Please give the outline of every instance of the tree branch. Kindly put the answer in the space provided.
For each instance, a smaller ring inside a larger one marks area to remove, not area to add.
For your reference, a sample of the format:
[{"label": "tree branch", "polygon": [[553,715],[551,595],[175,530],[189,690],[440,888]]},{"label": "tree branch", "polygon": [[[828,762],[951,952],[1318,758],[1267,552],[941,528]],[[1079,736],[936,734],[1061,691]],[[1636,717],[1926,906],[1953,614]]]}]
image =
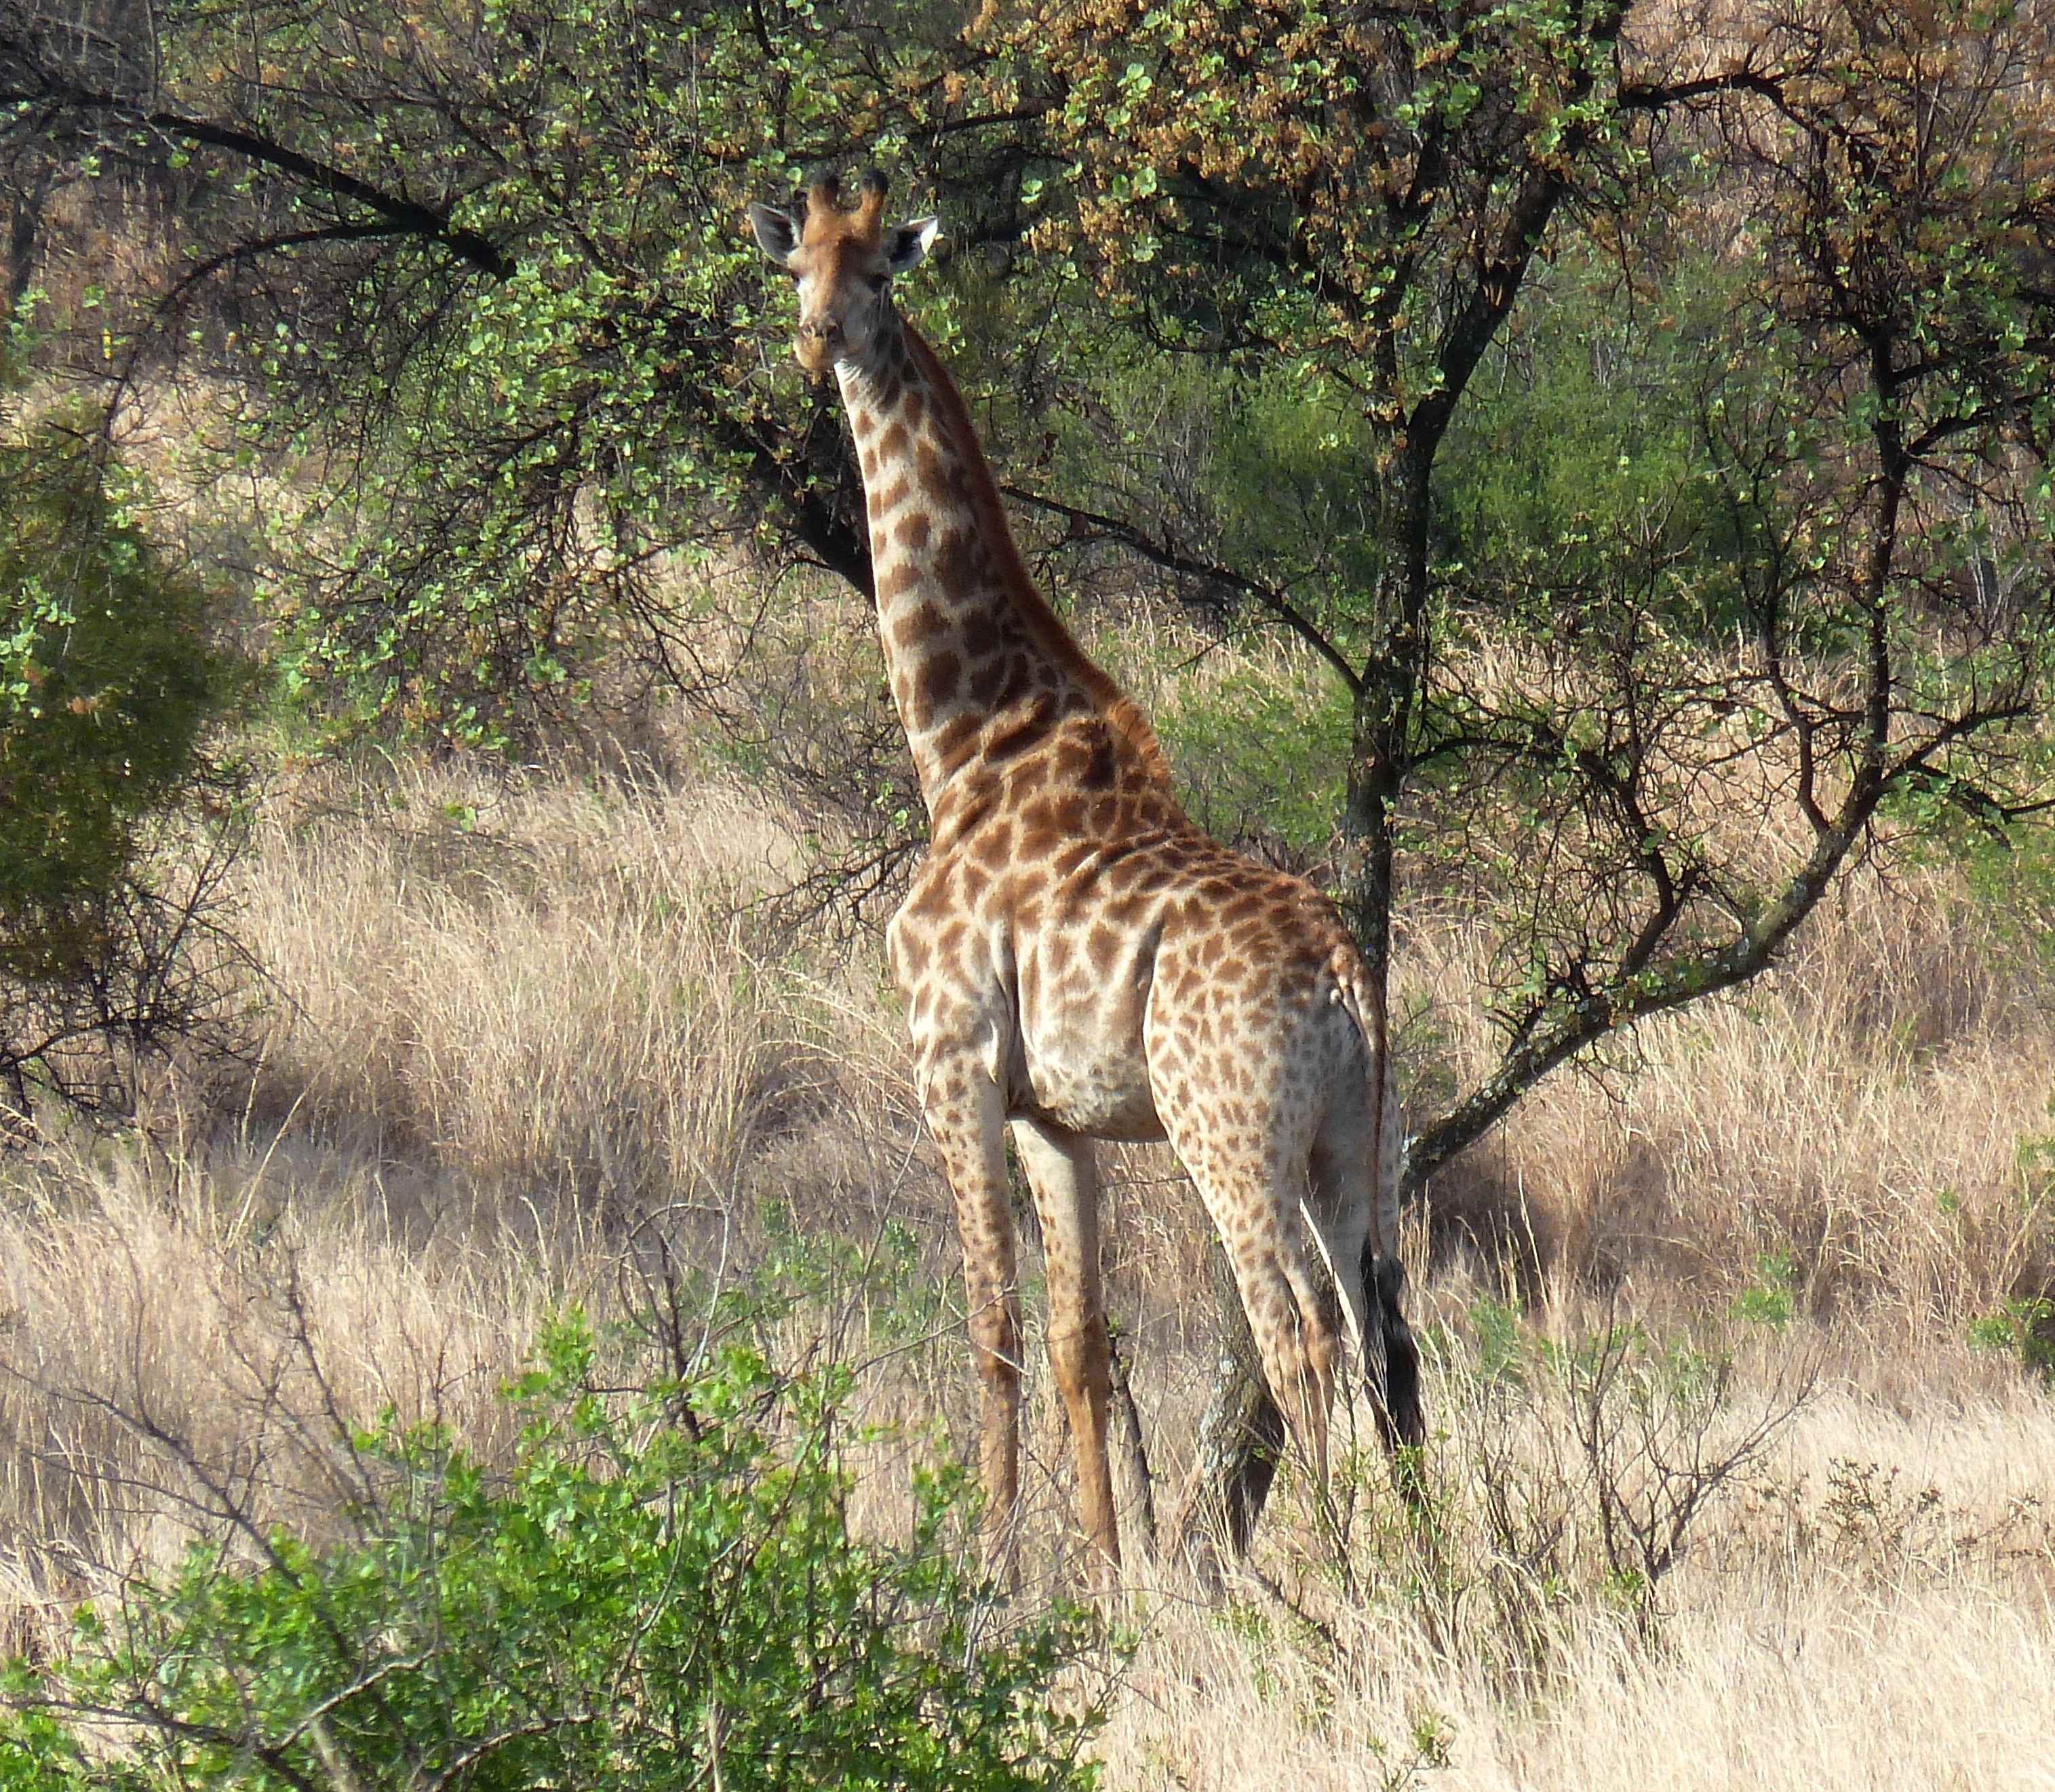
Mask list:
[{"label": "tree branch", "polygon": [[1279,590],[1230,569],[1193,558],[1150,537],[1136,525],[1008,484],[1000,487],[1006,495],[1033,507],[1063,517],[1076,528],[1092,530],[1096,539],[1112,541],[1161,569],[1220,584],[1255,602],[1288,626],[1320,656],[1354,696],[1361,693],[1362,677],[1325,633]]},{"label": "tree branch", "polygon": [[0,105],[53,107],[100,121],[103,132],[110,126],[141,128],[192,145],[218,149],[293,179],[319,192],[377,213],[391,233],[436,241],[460,259],[499,281],[511,277],[516,264],[509,255],[483,231],[452,223],[448,212],[381,188],[347,172],[245,128],[166,110],[149,110],[116,95],[95,92],[47,69],[30,45],[20,39],[0,36],[0,69],[14,67],[16,78],[0,86]]},{"label": "tree branch", "polygon": [[1548,1072],[1616,1029],[1746,982],[1769,966],[1784,943],[1817,904],[1875,809],[1883,786],[1851,799],[1777,898],[1746,928],[1720,949],[1684,957],[1659,970],[1615,981],[1615,986],[1580,995],[1552,1023],[1538,1026],[1510,1051],[1499,1068],[1465,1099],[1414,1140],[1406,1152],[1402,1181],[1408,1191],[1421,1188],[1435,1171],[1494,1124],[1524,1093]]}]

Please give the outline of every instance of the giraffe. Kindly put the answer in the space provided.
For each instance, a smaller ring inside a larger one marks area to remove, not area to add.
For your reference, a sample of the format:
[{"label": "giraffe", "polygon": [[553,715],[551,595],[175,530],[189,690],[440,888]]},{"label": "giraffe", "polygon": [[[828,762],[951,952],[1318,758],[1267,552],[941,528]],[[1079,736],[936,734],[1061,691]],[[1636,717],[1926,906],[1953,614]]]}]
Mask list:
[{"label": "giraffe", "polygon": [[1169,1141],[1196,1185],[1225,1249],[1270,1389],[1323,1483],[1343,1327],[1353,1336],[1387,1446],[1420,1441],[1416,1348],[1398,1309],[1396,1107],[1386,1068],[1384,1003],[1332,904],[1310,885],[1223,847],[1189,819],[1173,796],[1157,736],[1138,705],[1082,649],[1025,571],[963,398],[930,345],[894,309],[891,282],[922,261],[940,231],[933,216],[884,227],[885,180],[873,170],[846,210],[833,172],[816,174],[792,210],[748,208],[759,246],[797,285],[796,358],[815,379],[834,373],[862,465],[881,643],[931,824],[930,847],[886,933],[889,964],[907,1011],[920,1102],[957,1205],[972,1352],[981,1380],[980,1467],[1000,1547],[1017,1505],[1021,1326],[1004,1139],[1010,1124],[1045,1240],[1048,1354],[1076,1448],[1079,1517],[1103,1581],[1118,1575],[1121,1554],[1107,1454],[1110,1355],[1100,1275],[1095,1141]]}]

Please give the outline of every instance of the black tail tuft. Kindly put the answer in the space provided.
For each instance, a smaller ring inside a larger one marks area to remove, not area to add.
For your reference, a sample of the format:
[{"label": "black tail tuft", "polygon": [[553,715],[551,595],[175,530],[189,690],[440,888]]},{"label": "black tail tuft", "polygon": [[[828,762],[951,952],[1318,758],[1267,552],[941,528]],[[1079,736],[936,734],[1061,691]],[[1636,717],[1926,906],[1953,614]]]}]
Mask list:
[{"label": "black tail tuft", "polygon": [[1383,1350],[1382,1387],[1373,1390],[1380,1430],[1388,1451],[1418,1447],[1425,1442],[1426,1432],[1419,1387],[1419,1355],[1418,1344],[1402,1315],[1400,1302],[1405,1284],[1404,1265],[1396,1257],[1390,1256],[1368,1266],[1369,1293]]}]

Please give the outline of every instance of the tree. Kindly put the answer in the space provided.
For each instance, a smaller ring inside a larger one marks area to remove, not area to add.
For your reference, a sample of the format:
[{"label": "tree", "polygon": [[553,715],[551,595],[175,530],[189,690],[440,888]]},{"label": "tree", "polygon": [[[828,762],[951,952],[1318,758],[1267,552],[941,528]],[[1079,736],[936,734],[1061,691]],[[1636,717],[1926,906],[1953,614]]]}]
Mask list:
[{"label": "tree", "polygon": [[176,171],[188,259],[153,292],[129,369],[144,373],[160,354],[261,384],[278,402],[247,423],[238,452],[267,460],[286,454],[315,476],[265,573],[280,602],[298,677],[453,738],[493,738],[558,701],[602,653],[630,652],[688,688],[701,681],[698,641],[653,574],[677,552],[726,547],[768,519],[783,547],[866,583],[860,499],[824,406],[795,431],[755,377],[772,298],[733,239],[743,198],[795,177],[804,158],[874,143],[891,156],[933,106],[902,77],[886,25],[830,27],[806,8],[600,0],[569,23],[542,3],[393,10],[365,0],[334,0],[318,8],[160,7],[113,79],[79,53],[52,9],[16,5],[0,26],[0,149],[45,160],[61,144],[83,168]]},{"label": "tree", "polygon": [[[820,415],[782,421],[758,358],[778,309],[746,265],[736,211],[813,160],[874,152],[941,187],[957,243],[940,296],[923,300],[988,392],[996,457],[1059,549],[1122,552],[1231,624],[1284,630],[1328,667],[1350,705],[1336,882],[1378,976],[1404,903],[1453,884],[1494,930],[1501,1062],[1421,1127],[1405,1168],[1415,1190],[1548,1073],[1654,1016],[1759,975],[1850,866],[1888,843],[1969,827],[2003,839],[2044,808],[2050,564],[2047,489],[2055,255],[2045,26],[2004,0],[1781,0],[1628,7],[1623,0],[1172,0],[988,6],[965,34],[923,9],[595,3],[574,46],[542,7],[418,8],[389,29],[349,0],[306,12],[219,5],[160,12],[148,91],[97,86],[29,23],[0,32],[0,98],[13,139],[205,170],[172,313],[209,282],[227,282],[213,349],[274,382],[272,421],[334,456],[340,477],[294,525],[290,578],[309,670],[439,727],[484,727],[505,692],[574,678],[586,640],[626,630],[688,682],[696,635],[648,575],[662,556],[739,529],[867,585],[846,451]],[[1259,1498],[1264,1470],[1235,1468],[1241,1438],[1282,1434],[1248,1383],[1214,1427],[1223,1477]],[[1589,470],[1572,487],[1530,452],[1524,483],[1506,468],[1538,431]],[[1595,369],[1610,342],[1631,373]]]},{"label": "tree", "polygon": [[[1106,440],[1110,477],[1067,515],[1203,579],[1310,642],[1353,696],[1343,891],[1375,965],[1384,965],[1402,859],[1447,867],[1495,925],[1504,1056],[1412,1141],[1404,1174],[1415,1190],[1550,1071],[1634,1024],[1758,975],[1851,862],[1884,843],[1964,821],[2001,835],[2048,803],[2048,761],[2038,728],[2051,655],[2046,393],[2055,325],[2045,32],[2023,7],[1943,4],[1908,9],[1790,0],[1742,13],[1517,0],[1499,5],[1245,10],[1191,6],[1037,10],[1007,35],[1062,95],[1048,118],[1081,177],[1075,216],[1050,225],[1152,341],[1262,374],[1284,361],[1333,419],[1324,464],[1296,470],[1327,526],[1259,559],[1220,566],[1148,499],[1147,444]],[[1639,328],[1642,365],[1655,338],[1685,337],[1670,396],[1689,418],[1666,491],[1617,492],[1520,531],[1480,527],[1480,472],[1458,426],[1484,409],[1471,393],[1521,309],[1603,261],[1623,303],[1699,307],[1697,318]],[[1266,1472],[1229,1446],[1282,1431],[1247,1368],[1208,1440],[1231,1526],[1250,1517]]]}]

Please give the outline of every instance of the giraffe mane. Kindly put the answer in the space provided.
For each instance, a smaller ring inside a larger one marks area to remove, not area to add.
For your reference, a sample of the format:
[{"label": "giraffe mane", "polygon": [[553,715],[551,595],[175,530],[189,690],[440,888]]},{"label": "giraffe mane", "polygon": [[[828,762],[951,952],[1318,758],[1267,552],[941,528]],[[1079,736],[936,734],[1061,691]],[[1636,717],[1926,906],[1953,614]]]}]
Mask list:
[{"label": "giraffe mane", "polygon": [[1097,702],[1108,724],[1133,749],[1142,772],[1167,788],[1169,769],[1153,725],[1136,702],[1087,654],[1031,579],[1014,541],[999,492],[965,402],[949,371],[924,337],[909,323],[904,323],[904,336],[931,389],[937,420],[949,432],[966,474],[980,533],[992,551],[996,573],[1036,649],[1071,677]]}]

